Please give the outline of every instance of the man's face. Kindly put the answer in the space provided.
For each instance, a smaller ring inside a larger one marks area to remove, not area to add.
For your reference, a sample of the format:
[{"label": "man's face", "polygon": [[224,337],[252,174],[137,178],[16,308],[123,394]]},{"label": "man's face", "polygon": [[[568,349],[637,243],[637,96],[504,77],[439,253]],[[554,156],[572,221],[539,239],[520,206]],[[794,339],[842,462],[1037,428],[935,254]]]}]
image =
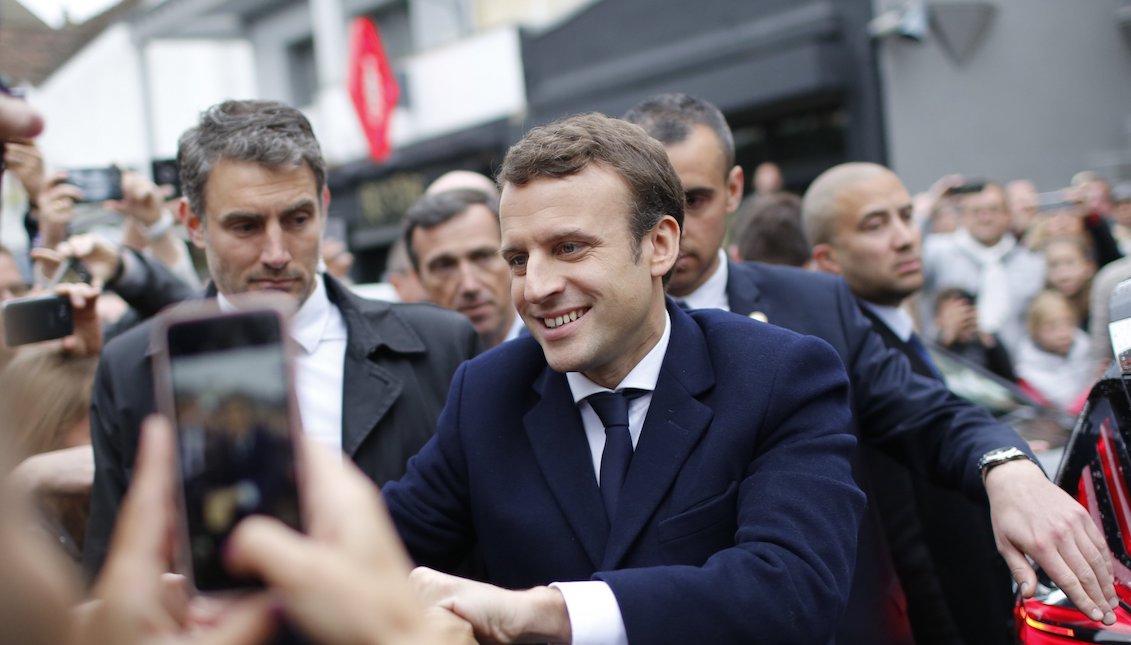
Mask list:
[{"label": "man's face", "polygon": [[721,145],[714,133],[705,125],[695,125],[685,140],[665,147],[684,188],[686,201],[679,260],[668,288],[671,294],[678,297],[686,296],[703,284],[718,267],[718,253],[726,233],[727,217],[736,210],[741,200],[743,180],[742,171],[738,166],[727,169]]},{"label": "man's face", "polygon": [[599,166],[590,166],[578,174],[559,179],[537,179],[523,186],[506,185],[501,198],[502,253],[512,275],[511,292],[515,305],[531,333],[541,345],[550,366],[558,372],[578,371],[602,386],[614,388],[657,341],[663,330],[664,294],[662,276],[672,267],[678,254],[678,226],[673,218],[667,216],[640,241],[639,256],[635,254],[629,227],[630,199],[628,187],[615,173]]},{"label": "man's face", "polygon": [[1028,181],[1014,181],[1009,184],[1007,188],[1009,195],[1009,202],[1011,213],[1011,228],[1015,233],[1022,234],[1027,231],[1039,214],[1039,197],[1034,185]]},{"label": "man's face", "polygon": [[496,217],[488,207],[477,203],[445,222],[430,228],[415,228],[412,238],[413,248],[419,260],[419,279],[432,303],[461,312],[469,319],[488,347],[502,343],[513,324],[515,315],[509,292],[510,276],[506,265],[499,253],[500,239],[499,226]]},{"label": "man's face", "polygon": [[841,274],[855,295],[876,304],[898,306],[906,297],[920,288],[923,280],[921,262],[919,230],[912,220],[911,196],[895,174],[885,171],[846,187],[834,202],[838,216],[832,243],[815,245],[814,254],[822,270]]},{"label": "man's face", "polygon": [[276,291],[288,293],[303,302],[314,290],[324,220],[322,214],[327,191],[319,196],[313,173],[307,166],[274,168],[256,163],[221,159],[213,168],[204,189],[205,212],[203,220],[186,205],[182,206],[186,223],[194,243],[205,251],[211,277],[220,293],[230,295],[253,291]]},{"label": "man's face", "polygon": [[990,185],[980,192],[968,194],[963,197],[961,203],[964,225],[972,237],[985,246],[993,246],[1001,240],[1010,223],[1010,215],[1005,207],[1004,196],[999,186]]}]

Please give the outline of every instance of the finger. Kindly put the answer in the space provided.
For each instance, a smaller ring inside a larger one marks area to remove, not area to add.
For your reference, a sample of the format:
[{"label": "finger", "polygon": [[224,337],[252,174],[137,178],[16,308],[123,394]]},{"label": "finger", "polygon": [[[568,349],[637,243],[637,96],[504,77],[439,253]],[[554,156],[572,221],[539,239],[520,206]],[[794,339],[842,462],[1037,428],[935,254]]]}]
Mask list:
[{"label": "finger", "polygon": [[241,600],[232,605],[214,628],[202,631],[193,638],[191,642],[212,645],[251,645],[264,642],[276,630],[272,611],[273,605],[266,596],[260,595],[250,598]]},{"label": "finger", "polygon": [[1033,553],[1034,558],[1057,586],[1081,612],[1093,620],[1098,621],[1105,620],[1107,612],[1106,598],[1102,599],[1103,605],[1098,605],[1088,593],[1087,586],[1094,583],[1094,578],[1090,571],[1085,572],[1074,569],[1071,562],[1080,560],[1079,552],[1069,556],[1070,560],[1065,558],[1063,549],[1051,546],[1039,554]]},{"label": "finger", "polygon": [[[1109,608],[1113,609],[1118,606],[1119,600],[1114,588],[1114,572],[1110,553],[1105,537],[1099,528],[1092,520],[1086,523],[1086,530],[1089,538],[1096,547],[1100,564],[1102,564],[1103,572],[1100,576],[1100,583],[1104,590]],[[1092,560],[1093,568],[1097,565]]]},{"label": "finger", "polygon": [[275,519],[262,516],[252,516],[240,522],[229,539],[225,551],[225,563],[235,573],[243,575],[255,575],[261,578],[271,587],[287,592],[300,588],[319,573],[319,559],[314,549],[303,541],[301,535]]},{"label": "finger", "polygon": [[0,139],[19,138],[31,138],[39,135],[43,129],[44,125],[42,116],[25,101],[5,95],[0,95]]},{"label": "finger", "polygon": [[999,544],[999,550],[1008,567],[1014,580],[1018,584],[1021,595],[1025,598],[1031,598],[1036,590],[1037,577],[1035,572],[1025,555],[1010,544]]},{"label": "finger", "polygon": [[140,554],[150,558],[163,558],[166,552],[172,500],[174,464],[171,429],[167,420],[155,415],[146,419],[143,424],[139,449],[133,481],[124,499],[117,523],[112,547],[132,556]]},{"label": "finger", "polygon": [[189,605],[191,598],[186,578],[182,575],[171,573],[163,573],[160,578],[159,589],[159,600],[168,615],[182,628],[186,625],[189,613]]}]

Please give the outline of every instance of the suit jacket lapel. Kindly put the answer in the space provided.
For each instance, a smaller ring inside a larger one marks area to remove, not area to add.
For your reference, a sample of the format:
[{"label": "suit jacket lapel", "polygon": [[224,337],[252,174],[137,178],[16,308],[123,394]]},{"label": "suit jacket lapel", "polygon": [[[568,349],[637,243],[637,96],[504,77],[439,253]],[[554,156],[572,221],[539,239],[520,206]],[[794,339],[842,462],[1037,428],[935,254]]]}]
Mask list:
[{"label": "suit jacket lapel", "polygon": [[713,411],[697,399],[714,385],[714,377],[705,341],[698,326],[691,317],[670,302],[668,308],[672,321],[672,332],[657,384],[626,479],[601,566],[602,570],[616,569],[636,539],[667,495],[682,467],[706,430],[713,416]]},{"label": "suit jacket lapel", "polygon": [[[760,291],[752,273],[743,265],[728,261],[728,276],[726,291],[729,307],[732,312],[746,316],[755,311],[761,310],[763,306],[760,300]],[[771,315],[770,320],[774,320]]]},{"label": "suit jacket lapel", "polygon": [[565,377],[547,367],[535,382],[534,388],[541,398],[524,415],[524,426],[538,464],[542,470],[549,488],[581,543],[594,568],[601,562],[609,530],[588,444],[580,417]]},{"label": "suit jacket lapel", "polygon": [[347,343],[343,372],[342,444],[344,452],[352,457],[393,405],[403,390],[403,384],[399,378],[372,358],[383,347],[394,353],[416,353],[425,351],[425,346],[417,334],[392,313],[388,304],[374,301],[361,301],[330,277],[326,276],[327,293],[331,301],[341,312],[347,328]]}]

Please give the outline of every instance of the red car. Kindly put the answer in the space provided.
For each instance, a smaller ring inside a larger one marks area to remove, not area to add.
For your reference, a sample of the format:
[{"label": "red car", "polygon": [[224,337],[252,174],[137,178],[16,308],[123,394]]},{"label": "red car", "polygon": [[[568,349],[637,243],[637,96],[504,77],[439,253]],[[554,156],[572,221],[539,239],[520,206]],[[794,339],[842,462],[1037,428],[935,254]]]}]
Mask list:
[{"label": "red car", "polygon": [[1110,626],[1090,620],[1070,603],[1062,592],[1045,577],[1032,599],[1018,599],[1015,610],[1019,642],[1029,645],[1058,645],[1072,643],[1131,643],[1131,487],[1129,481],[1131,464],[1131,375],[1126,375],[1114,366],[1093,388],[1069,439],[1055,482],[1086,507],[1105,535],[1112,558],[1116,590],[1121,604],[1115,611],[1117,622]]}]

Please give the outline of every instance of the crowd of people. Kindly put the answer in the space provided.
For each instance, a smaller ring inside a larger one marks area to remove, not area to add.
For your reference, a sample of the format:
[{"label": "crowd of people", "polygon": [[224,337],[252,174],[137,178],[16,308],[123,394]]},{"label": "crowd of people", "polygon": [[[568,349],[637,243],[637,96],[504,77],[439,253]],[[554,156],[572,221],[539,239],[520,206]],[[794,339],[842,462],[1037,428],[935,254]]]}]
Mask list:
[{"label": "crowd of people", "polygon": [[[51,289],[73,305],[74,333],[57,341],[4,349],[0,385],[6,477],[0,554],[12,568],[19,544],[45,572],[30,592],[2,582],[0,610],[20,642],[151,642],[176,633],[201,642],[248,643],[274,638],[332,643],[627,642],[935,643],[1012,642],[1012,594],[1033,595],[1039,567],[1089,619],[1110,625],[1117,604],[1108,549],[1091,515],[1046,478],[1026,440],[947,388],[927,348],[935,344],[1020,385],[1048,405],[1072,412],[1111,357],[1101,301],[1131,270],[1121,251],[1131,237],[1131,189],[1082,172],[1067,189],[1038,194],[1030,183],[945,178],[914,198],[894,172],[874,163],[845,163],[824,171],[798,196],[786,191],[781,170],[767,162],[752,172],[750,198],[727,121],[714,105],[686,94],[646,97],[620,118],[580,114],[531,130],[510,149],[494,180],[461,169],[440,177],[407,213],[386,274],[396,296],[374,301],[349,280],[349,247],[326,237],[327,167],[309,123],[297,109],[271,101],[227,101],[207,109],[178,142],[181,198],[132,171],[122,173],[122,198],[100,204],[123,217],[112,233],[72,231],[80,190],[48,167],[33,140],[42,124],[26,105],[0,96],[4,163],[28,193],[29,257],[0,251],[0,286],[5,300]],[[241,294],[262,290],[287,293],[298,306],[290,318],[297,407],[305,437],[299,450],[305,535],[267,517],[243,520],[222,550],[230,572],[259,577],[268,591],[225,602],[195,596],[192,581],[172,573],[173,554],[185,550],[177,512],[177,441],[156,410],[151,340],[158,312],[202,295],[234,308]]]},{"label": "crowd of people", "polygon": [[[1116,284],[1131,276],[1122,256],[1127,239],[1124,221],[1131,212],[1131,183],[1112,183],[1096,173],[1080,172],[1064,187],[1039,194],[1031,181],[1017,180],[1006,183],[948,175],[911,200],[906,229],[883,261],[903,263],[904,284],[899,285],[893,270],[890,298],[874,295],[868,299],[907,309],[921,338],[1021,387],[1040,404],[1075,414],[1080,410],[1092,383],[1106,369],[1112,355],[1107,329],[1107,302]],[[819,261],[823,250],[813,248],[817,233],[805,220],[800,200],[779,184],[770,192],[755,192],[744,201],[732,227],[730,254],[736,259],[802,266],[844,274],[859,296],[870,287],[849,277],[859,266],[839,270]],[[873,237],[883,232],[884,222],[870,222],[867,231]]]}]

